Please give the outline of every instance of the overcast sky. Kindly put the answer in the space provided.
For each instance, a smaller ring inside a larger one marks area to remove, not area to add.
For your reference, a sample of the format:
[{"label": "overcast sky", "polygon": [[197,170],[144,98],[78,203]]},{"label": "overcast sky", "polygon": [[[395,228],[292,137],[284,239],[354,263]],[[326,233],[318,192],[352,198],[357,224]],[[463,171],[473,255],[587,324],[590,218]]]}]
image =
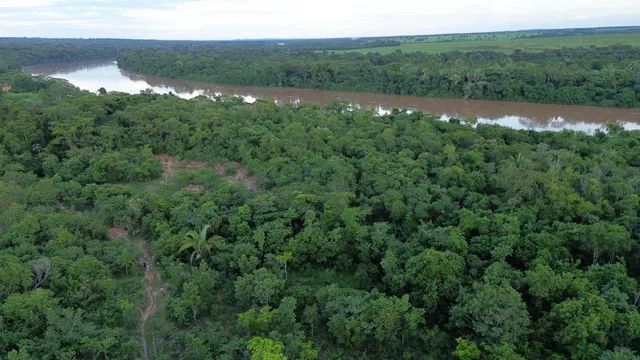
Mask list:
[{"label": "overcast sky", "polygon": [[31,0],[0,0],[0,36],[55,37],[78,37],[166,39],[214,39],[347,37],[511,30],[541,28],[593,27],[598,26],[640,25],[640,0],[383,0],[325,0],[309,2],[302,0]]}]

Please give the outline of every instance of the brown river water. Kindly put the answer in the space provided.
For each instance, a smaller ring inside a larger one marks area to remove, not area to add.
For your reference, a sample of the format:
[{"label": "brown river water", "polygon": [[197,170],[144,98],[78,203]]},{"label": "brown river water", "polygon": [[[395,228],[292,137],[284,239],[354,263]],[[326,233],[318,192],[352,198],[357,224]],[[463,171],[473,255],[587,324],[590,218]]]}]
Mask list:
[{"label": "brown river water", "polygon": [[479,100],[435,98],[412,96],[291,88],[274,88],[227,85],[140,75],[127,72],[118,68],[116,61],[38,65],[25,68],[30,73],[64,79],[81,89],[95,92],[102,86],[108,91],[135,93],[148,89],[161,94],[172,93],[183,98],[191,98],[202,95],[212,97],[223,95],[241,96],[249,104],[257,99],[270,99],[279,104],[292,104],[311,103],[326,105],[338,99],[366,108],[370,108],[380,115],[388,114],[394,108],[410,111],[421,111],[439,116],[443,120],[458,118],[463,120],[476,119],[480,123],[493,123],[512,128],[557,131],[565,129],[591,132],[604,127],[607,123],[616,122],[630,130],[640,129],[640,109],[607,108],[586,106],[523,103]]}]

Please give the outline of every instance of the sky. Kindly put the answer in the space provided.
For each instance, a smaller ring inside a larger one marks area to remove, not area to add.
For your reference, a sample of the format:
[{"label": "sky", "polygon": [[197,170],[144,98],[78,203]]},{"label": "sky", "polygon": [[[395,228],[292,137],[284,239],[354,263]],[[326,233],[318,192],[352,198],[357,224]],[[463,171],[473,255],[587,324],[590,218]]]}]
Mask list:
[{"label": "sky", "polygon": [[235,39],[353,37],[453,33],[554,28],[640,25],[640,0],[364,0],[330,0],[314,1],[292,0],[16,0],[0,0],[0,37],[47,37],[218,40]]}]

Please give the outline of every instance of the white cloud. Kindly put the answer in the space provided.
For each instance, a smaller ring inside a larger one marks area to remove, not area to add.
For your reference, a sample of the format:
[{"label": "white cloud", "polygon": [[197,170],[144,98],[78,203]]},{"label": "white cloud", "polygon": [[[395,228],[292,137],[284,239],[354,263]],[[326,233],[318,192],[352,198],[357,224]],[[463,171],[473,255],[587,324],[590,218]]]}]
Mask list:
[{"label": "white cloud", "polygon": [[255,0],[235,1],[190,1],[162,9],[128,9],[123,14],[132,21],[150,24],[147,32],[148,36],[162,32],[164,36],[172,38],[194,38],[205,39],[228,38],[311,37],[365,36],[502,30],[541,27],[560,27],[610,25],[611,18],[607,18],[604,23],[596,21],[606,16],[620,16],[620,22],[611,25],[626,24],[627,19],[619,15],[632,14],[640,20],[640,12],[632,4],[637,0],[612,0],[608,2],[588,0],[578,0],[559,2],[555,0],[537,0],[519,1],[453,0],[431,4],[425,1],[412,0],[380,1],[363,1],[327,0],[311,3],[288,0],[259,1]]},{"label": "white cloud", "polygon": [[640,8],[635,0],[493,0],[452,0],[435,2],[422,0],[325,0],[314,3],[296,0],[191,0],[187,1],[151,0],[132,1],[116,0],[81,1],[77,0],[0,0],[0,7],[11,8],[11,17],[0,15],[5,21],[0,29],[0,36],[115,37],[172,39],[223,39],[246,38],[338,37],[441,33],[544,28],[631,25],[640,23]]},{"label": "white cloud", "polygon": [[14,9],[39,7],[48,6],[55,4],[55,0],[0,0],[0,9],[5,8],[3,9],[9,8]]}]

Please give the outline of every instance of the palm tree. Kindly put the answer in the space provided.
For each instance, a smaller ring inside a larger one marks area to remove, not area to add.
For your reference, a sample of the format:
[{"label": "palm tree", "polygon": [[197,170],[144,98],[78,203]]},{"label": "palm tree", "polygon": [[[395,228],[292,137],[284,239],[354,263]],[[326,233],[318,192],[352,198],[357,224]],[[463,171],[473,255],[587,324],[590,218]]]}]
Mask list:
[{"label": "palm tree", "polygon": [[207,237],[207,233],[211,225],[204,225],[201,229],[199,233],[193,230],[187,232],[184,237],[183,243],[179,250],[179,254],[189,249],[193,249],[190,256],[190,264],[193,264],[194,259],[199,260],[206,254],[211,254],[211,249],[215,243],[223,239],[222,237],[215,235],[211,237]]}]

